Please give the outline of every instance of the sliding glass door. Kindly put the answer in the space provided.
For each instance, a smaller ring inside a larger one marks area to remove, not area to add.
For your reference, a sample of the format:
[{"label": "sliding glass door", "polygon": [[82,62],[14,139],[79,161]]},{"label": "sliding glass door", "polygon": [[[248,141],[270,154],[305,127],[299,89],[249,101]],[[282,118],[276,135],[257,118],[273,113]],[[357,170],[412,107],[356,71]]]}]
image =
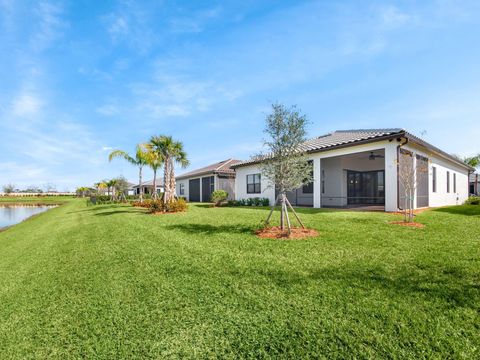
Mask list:
[{"label": "sliding glass door", "polygon": [[351,205],[356,204],[366,204],[385,205],[385,170],[361,172],[348,170],[347,173],[347,195],[348,197],[347,204]]}]

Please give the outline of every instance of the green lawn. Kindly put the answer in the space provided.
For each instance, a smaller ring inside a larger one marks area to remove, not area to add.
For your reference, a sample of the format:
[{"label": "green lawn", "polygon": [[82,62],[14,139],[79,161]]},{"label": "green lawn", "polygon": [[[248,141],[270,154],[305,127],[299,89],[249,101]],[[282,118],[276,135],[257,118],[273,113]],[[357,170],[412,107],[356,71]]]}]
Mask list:
[{"label": "green lawn", "polygon": [[480,206],[444,208],[420,214],[417,220],[427,225],[424,229],[405,228],[387,223],[401,217],[387,214],[305,209],[299,210],[306,224],[320,232],[320,237],[293,241],[257,239],[251,232],[267,214],[267,209],[241,208],[211,208],[192,204],[188,213],[151,216],[128,206],[86,206],[85,200],[70,200],[65,204],[0,233],[0,358],[93,358],[97,359],[182,357],[197,358],[302,358],[313,357],[346,358],[480,358]]}]

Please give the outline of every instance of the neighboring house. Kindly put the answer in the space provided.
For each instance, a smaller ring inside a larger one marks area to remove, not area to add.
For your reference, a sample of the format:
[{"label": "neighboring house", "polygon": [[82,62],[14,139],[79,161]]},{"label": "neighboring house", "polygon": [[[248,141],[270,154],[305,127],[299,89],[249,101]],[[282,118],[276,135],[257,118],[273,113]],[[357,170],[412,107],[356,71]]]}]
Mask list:
[{"label": "neighboring house", "polygon": [[223,161],[198,169],[183,174],[176,177],[176,193],[178,196],[186,198],[189,202],[210,202],[212,192],[216,190],[225,190],[228,194],[229,199],[235,199],[235,171],[230,167],[233,165],[241,162],[240,160],[228,159]]},{"label": "neighboring house", "polygon": [[[329,207],[352,207],[369,206],[392,212],[404,208],[405,200],[398,174],[399,158],[408,150],[414,157],[415,166],[428,168],[428,174],[420,178],[414,201],[415,208],[461,204],[468,198],[468,176],[473,169],[461,161],[402,129],[369,129],[365,130],[348,130],[338,131],[306,141],[300,148],[306,152],[311,163],[314,181],[287,195],[291,203],[298,206]],[[277,195],[269,180],[262,175],[258,165],[258,159],[232,165],[236,173],[235,193],[237,199],[257,197],[268,197],[272,204],[275,200]]]},{"label": "neighboring house", "polygon": [[[143,188],[143,194],[150,194],[150,196],[153,192],[153,180],[148,181],[144,182],[141,184],[141,188]],[[164,183],[163,178],[158,178],[156,181],[156,189],[158,194],[162,193],[164,192],[164,188],[163,183]],[[140,193],[140,186],[137,184],[132,187],[133,193],[135,195],[139,195]]]},{"label": "neighboring house", "polygon": [[472,173],[471,175],[470,173],[469,188],[469,193],[478,196],[480,196],[480,174],[476,173]]},{"label": "neighboring house", "polygon": [[137,185],[133,183],[129,182],[128,183],[128,187],[126,193],[126,195],[130,195],[128,196],[134,195],[136,194],[135,190],[135,186],[138,186],[138,183]]}]

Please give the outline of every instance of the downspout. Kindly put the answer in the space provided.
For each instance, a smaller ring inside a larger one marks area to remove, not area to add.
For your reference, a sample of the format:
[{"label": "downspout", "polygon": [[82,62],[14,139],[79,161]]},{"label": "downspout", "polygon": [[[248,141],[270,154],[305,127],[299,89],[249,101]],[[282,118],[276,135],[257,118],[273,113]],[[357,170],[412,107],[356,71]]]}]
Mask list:
[{"label": "downspout", "polygon": [[475,174],[475,195],[479,196],[478,195],[478,174]]},{"label": "downspout", "polygon": [[[398,145],[397,148],[397,209],[405,210],[400,207],[400,188],[399,173],[400,165],[399,167],[400,155],[400,148],[408,143],[408,138],[406,137],[404,137],[405,142]],[[397,141],[401,142],[402,138],[397,138]]]}]

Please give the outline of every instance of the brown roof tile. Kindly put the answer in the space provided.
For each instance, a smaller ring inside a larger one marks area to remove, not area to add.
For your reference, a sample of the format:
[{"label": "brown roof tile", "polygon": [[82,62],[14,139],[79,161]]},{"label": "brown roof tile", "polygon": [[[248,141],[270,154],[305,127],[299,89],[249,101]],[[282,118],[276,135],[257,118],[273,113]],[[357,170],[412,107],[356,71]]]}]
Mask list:
[{"label": "brown roof tile", "polygon": [[222,161],[188,172],[177,176],[177,179],[183,179],[191,177],[194,177],[211,173],[218,174],[233,174],[235,173],[231,166],[242,162],[241,160],[231,159],[226,160]]}]

